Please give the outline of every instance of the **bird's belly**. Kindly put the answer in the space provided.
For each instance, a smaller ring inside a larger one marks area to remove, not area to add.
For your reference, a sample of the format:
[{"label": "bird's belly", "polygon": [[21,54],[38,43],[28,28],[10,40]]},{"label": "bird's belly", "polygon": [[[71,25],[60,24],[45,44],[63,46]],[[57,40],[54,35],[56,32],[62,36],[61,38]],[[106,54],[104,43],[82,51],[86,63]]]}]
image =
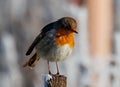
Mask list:
[{"label": "bird's belly", "polygon": [[48,47],[44,48],[44,47],[41,49],[37,49],[37,52],[38,56],[44,59],[51,61],[60,61],[65,59],[71,54],[72,50],[72,48],[67,44],[66,44],[62,46],[58,46],[54,44],[55,45],[52,45]]}]

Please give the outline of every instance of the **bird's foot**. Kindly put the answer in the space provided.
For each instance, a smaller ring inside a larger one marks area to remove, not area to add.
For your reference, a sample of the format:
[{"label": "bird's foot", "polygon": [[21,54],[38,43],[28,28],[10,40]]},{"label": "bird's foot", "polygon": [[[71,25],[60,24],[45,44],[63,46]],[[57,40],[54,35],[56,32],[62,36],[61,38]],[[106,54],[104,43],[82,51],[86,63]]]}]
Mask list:
[{"label": "bird's foot", "polygon": [[61,74],[58,72],[55,74],[53,75],[59,76]]},{"label": "bird's foot", "polygon": [[64,76],[59,74],[61,73],[57,72],[56,74],[54,74],[50,72],[49,71],[49,75],[54,76],[58,76],[56,77]]}]

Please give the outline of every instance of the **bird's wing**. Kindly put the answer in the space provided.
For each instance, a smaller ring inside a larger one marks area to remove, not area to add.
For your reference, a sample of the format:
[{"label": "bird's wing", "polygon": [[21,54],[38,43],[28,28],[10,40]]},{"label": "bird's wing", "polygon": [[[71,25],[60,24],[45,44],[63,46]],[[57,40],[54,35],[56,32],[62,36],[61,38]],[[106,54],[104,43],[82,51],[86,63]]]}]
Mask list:
[{"label": "bird's wing", "polygon": [[54,22],[53,22],[49,24],[44,27],[41,32],[36,38],[31,45],[26,53],[26,55],[30,55],[36,45],[45,37],[46,33],[52,29],[53,29],[54,25]]},{"label": "bird's wing", "polygon": [[39,34],[33,42],[26,53],[26,55],[30,55],[34,48],[41,39],[41,35]]}]

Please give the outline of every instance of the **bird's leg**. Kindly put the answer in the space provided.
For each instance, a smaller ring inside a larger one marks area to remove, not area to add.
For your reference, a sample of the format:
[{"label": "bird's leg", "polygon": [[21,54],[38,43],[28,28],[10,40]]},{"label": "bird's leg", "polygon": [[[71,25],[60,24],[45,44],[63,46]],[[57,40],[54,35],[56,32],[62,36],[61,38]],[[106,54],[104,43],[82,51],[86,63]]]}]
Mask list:
[{"label": "bird's leg", "polygon": [[59,70],[57,62],[56,61],[57,73],[55,74],[59,75]]},{"label": "bird's leg", "polygon": [[48,62],[47,60],[48,67],[48,71],[50,75],[52,74],[50,70],[49,60]]}]

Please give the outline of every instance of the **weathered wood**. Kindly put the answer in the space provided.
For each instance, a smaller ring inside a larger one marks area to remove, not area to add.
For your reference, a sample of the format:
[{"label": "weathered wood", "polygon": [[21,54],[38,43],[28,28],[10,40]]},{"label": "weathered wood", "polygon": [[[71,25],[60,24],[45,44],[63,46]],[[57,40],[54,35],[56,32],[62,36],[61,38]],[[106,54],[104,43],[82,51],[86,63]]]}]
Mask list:
[{"label": "weathered wood", "polygon": [[43,83],[43,87],[67,87],[67,77],[63,75],[54,75],[44,74],[43,76],[42,74]]}]

